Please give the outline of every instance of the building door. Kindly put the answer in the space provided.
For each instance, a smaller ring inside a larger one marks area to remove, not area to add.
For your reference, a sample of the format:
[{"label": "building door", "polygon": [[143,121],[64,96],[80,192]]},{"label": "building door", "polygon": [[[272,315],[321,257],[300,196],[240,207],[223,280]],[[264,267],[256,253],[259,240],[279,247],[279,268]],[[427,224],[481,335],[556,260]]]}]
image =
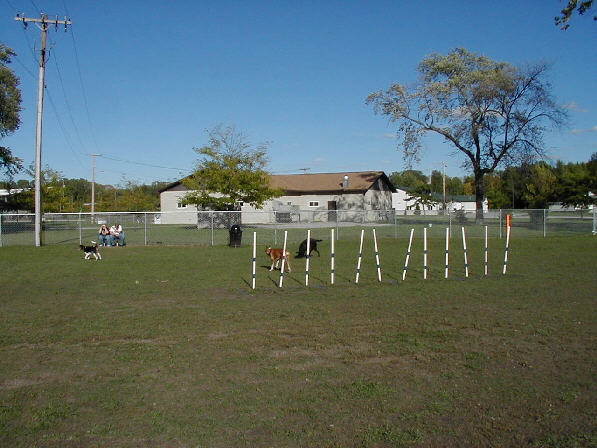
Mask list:
[{"label": "building door", "polygon": [[337,202],[335,201],[328,201],[328,221],[333,221],[333,222],[337,221]]}]

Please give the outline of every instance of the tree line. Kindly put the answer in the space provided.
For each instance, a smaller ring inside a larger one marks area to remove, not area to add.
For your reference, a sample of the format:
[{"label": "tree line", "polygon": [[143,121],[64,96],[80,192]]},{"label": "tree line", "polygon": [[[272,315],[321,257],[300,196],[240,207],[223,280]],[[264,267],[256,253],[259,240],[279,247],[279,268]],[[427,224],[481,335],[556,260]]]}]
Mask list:
[{"label": "tree line", "polygon": [[[543,161],[513,166],[488,174],[484,178],[484,189],[490,209],[544,209],[555,203],[570,207],[586,208],[590,205],[597,203],[597,153],[594,153],[588,162],[568,163],[557,161],[554,165]],[[444,179],[442,173],[437,170],[432,171],[429,177],[419,170],[411,170],[390,173],[389,178],[397,188],[406,189],[413,196],[437,202],[443,194]],[[445,180],[447,201],[456,196],[475,196],[474,176],[456,177],[445,176]]]},{"label": "tree line", "polygon": [[[365,101],[374,111],[397,125],[398,148],[409,165],[419,160],[423,147],[421,140],[427,134],[439,135],[463,158],[471,176],[462,179],[446,179],[446,193],[453,195],[474,195],[477,206],[477,219],[483,219],[483,201],[487,197],[491,208],[546,208],[550,202],[586,207],[594,201],[590,192],[595,192],[595,154],[588,163],[558,163],[554,166],[538,161],[546,156],[542,137],[548,128],[563,128],[567,123],[567,111],[552,97],[550,84],[546,78],[547,66],[543,63],[519,67],[456,47],[445,55],[434,53],[422,59],[416,69],[419,75],[416,83],[394,82],[386,89],[371,93]],[[254,150],[231,128],[218,127],[211,132],[209,145],[195,149],[202,158],[193,174],[182,182],[193,192],[186,196],[183,202],[220,209],[231,209],[242,201],[258,206],[278,193],[266,186],[265,145]],[[47,168],[43,174],[42,193],[45,211],[84,211],[90,204],[89,182],[83,179],[65,179],[56,171]],[[155,210],[159,207],[158,191],[163,183],[155,182],[150,185],[137,185],[129,181],[123,188],[97,184],[94,204],[97,211],[122,210]],[[0,139],[14,133],[20,126],[21,98],[18,79],[8,65],[15,53],[0,42]],[[428,188],[420,172],[410,170],[392,175],[394,184],[408,188],[425,201],[425,195],[442,192],[444,180],[439,172],[432,173]],[[27,210],[32,208],[32,185],[20,180],[14,187],[23,189],[20,193],[9,196],[1,206],[6,209]],[[555,21],[556,25],[566,30],[574,13],[582,15],[593,8],[593,0],[570,0]],[[23,161],[13,155],[10,148],[0,146],[0,172],[11,177],[23,169]]]},{"label": "tree line", "polygon": [[[96,183],[94,187],[95,196],[94,207],[95,212],[110,211],[154,211],[160,208],[159,190],[169,183],[157,181],[148,184],[141,184],[131,181],[125,181],[123,185],[117,186],[100,184]],[[92,186],[91,182],[83,178],[75,179],[67,179],[58,171],[46,167],[41,174],[41,186],[44,212],[89,212],[91,208],[91,196]],[[0,183],[2,189],[11,190],[12,193],[0,201],[0,212],[30,211],[34,210],[34,180],[21,179],[16,181],[7,180]]]}]

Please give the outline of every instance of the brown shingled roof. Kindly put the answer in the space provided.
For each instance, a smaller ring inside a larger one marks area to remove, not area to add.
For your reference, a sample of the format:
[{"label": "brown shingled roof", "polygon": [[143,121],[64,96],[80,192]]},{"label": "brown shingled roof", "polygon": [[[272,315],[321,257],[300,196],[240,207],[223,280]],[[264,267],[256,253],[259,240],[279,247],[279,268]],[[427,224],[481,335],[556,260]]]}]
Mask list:
[{"label": "brown shingled roof", "polygon": [[[288,194],[298,194],[302,193],[321,194],[340,192],[349,193],[363,193],[369,190],[380,177],[383,177],[393,191],[394,189],[389,180],[386,176],[383,171],[366,171],[364,172],[351,172],[329,173],[307,174],[279,175],[272,175],[270,186],[273,188],[279,188],[283,190]],[[343,184],[344,176],[348,176],[348,187],[344,189]]]},{"label": "brown shingled roof", "polygon": [[[348,193],[364,193],[370,189],[380,177],[388,184],[392,192],[396,191],[394,187],[389,180],[383,171],[365,171],[359,172],[318,173],[312,174],[270,175],[270,188],[281,188],[286,194],[319,194]],[[164,191],[173,190],[187,190],[182,183],[182,181],[177,181],[159,190],[160,193]],[[348,187],[344,189],[343,184],[344,176],[348,176]]]}]

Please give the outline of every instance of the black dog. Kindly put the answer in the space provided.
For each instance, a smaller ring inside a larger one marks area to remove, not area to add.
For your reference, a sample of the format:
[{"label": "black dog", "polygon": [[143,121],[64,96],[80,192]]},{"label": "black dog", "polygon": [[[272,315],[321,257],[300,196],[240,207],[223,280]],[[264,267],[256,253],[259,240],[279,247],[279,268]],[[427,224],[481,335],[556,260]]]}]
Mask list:
[{"label": "black dog", "polygon": [[[300,244],[299,249],[295,258],[301,258],[305,257],[307,250],[307,239],[306,239]],[[320,256],[320,253],[317,248],[317,243],[323,241],[319,239],[310,238],[309,256],[313,251],[317,252],[318,256]]]}]

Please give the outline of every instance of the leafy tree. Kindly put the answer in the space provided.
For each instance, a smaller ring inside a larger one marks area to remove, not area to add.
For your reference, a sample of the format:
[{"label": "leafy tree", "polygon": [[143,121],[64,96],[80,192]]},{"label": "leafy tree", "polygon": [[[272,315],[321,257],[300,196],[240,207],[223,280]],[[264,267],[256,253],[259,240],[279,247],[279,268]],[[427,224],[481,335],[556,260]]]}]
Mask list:
[{"label": "leafy tree", "polygon": [[46,166],[41,175],[42,195],[44,199],[43,206],[45,212],[65,212],[72,211],[66,206],[70,202],[66,195],[65,180],[61,172],[52,169]]},{"label": "leafy tree", "polygon": [[117,200],[114,204],[118,210],[137,211],[153,211],[158,209],[159,203],[159,198],[156,192],[152,192],[150,187],[136,183],[132,181],[126,181],[126,182]]},{"label": "leafy tree", "polygon": [[[0,43],[0,139],[5,137],[16,131],[20,125],[21,95],[18,87],[19,81],[11,69],[6,65],[11,62],[11,57],[16,55],[11,49]],[[13,175],[22,168],[22,160],[12,155],[11,149],[0,145],[0,169],[9,175]]]},{"label": "leafy tree", "polygon": [[485,186],[489,209],[497,209],[508,208],[510,205],[510,201],[504,190],[504,182],[500,174],[501,173],[493,173],[485,176]]},{"label": "leafy tree", "polygon": [[595,179],[591,174],[591,170],[590,163],[586,164],[582,163],[570,163],[566,164],[559,162],[556,168],[558,179],[556,193],[557,197],[563,206],[569,206],[586,208],[588,205],[596,203],[595,198],[591,196],[591,188],[595,186]]},{"label": "leafy tree", "polygon": [[525,186],[525,191],[523,195],[528,207],[532,209],[543,209],[548,208],[549,202],[553,200],[557,183],[557,179],[553,169],[547,163],[542,162],[533,165],[530,169],[530,176]]},{"label": "leafy tree", "polygon": [[431,173],[430,180],[430,188],[431,192],[439,193],[443,193],[443,173],[437,170],[433,170]]},{"label": "leafy tree", "polygon": [[520,208],[526,208],[528,205],[523,197],[527,180],[530,176],[530,164],[523,164],[517,167],[513,166],[507,168],[502,172],[501,176],[503,183],[504,193],[509,197],[509,208],[515,209]]},{"label": "leafy tree", "polygon": [[190,190],[183,198],[183,202],[214,210],[237,210],[240,202],[247,203],[259,209],[267,199],[283,195],[282,191],[270,188],[269,183],[269,174],[265,169],[266,164],[267,144],[262,144],[253,149],[250,144],[246,142],[245,136],[231,127],[224,127],[220,125],[208,131],[209,141],[208,145],[194,149],[201,157],[193,174],[183,180],[183,184]]},{"label": "leafy tree", "polygon": [[[77,212],[83,209],[83,204],[90,202],[91,185],[89,181],[80,177],[79,179],[64,179],[65,189],[65,194],[68,199],[68,207],[70,212]],[[97,205],[98,193],[101,189],[100,185],[96,183],[96,208],[98,211]]]},{"label": "leafy tree", "polygon": [[437,204],[437,200],[435,200],[432,196],[428,185],[421,185],[411,189],[406,199],[408,202],[413,201],[416,211],[421,209],[425,210],[429,207]]},{"label": "leafy tree", "polygon": [[[583,15],[589,10],[590,10],[593,4],[593,0],[568,0],[568,5],[561,10],[561,15],[555,17],[555,22],[556,26],[560,26],[561,30],[565,30],[569,28],[570,24],[568,23],[572,16],[575,11],[577,11],[579,15]],[[592,19],[597,21],[597,15]]]},{"label": "leafy tree", "polygon": [[414,170],[405,170],[401,172],[394,172],[390,174],[389,178],[393,185],[397,187],[410,188],[414,188],[418,187],[427,183],[427,179],[425,175],[420,171]]},{"label": "leafy tree", "polygon": [[394,83],[387,90],[371,93],[365,103],[373,105],[375,113],[387,116],[399,126],[398,134],[406,162],[417,161],[422,148],[420,140],[427,133],[439,134],[465,158],[465,164],[473,173],[477,210],[477,222],[483,219],[484,176],[500,166],[533,159],[544,154],[542,139],[546,124],[561,125],[565,122],[566,111],[551,98],[549,83],[545,81],[546,65],[539,65],[523,69],[518,69],[507,63],[493,61],[484,56],[480,56],[458,47],[445,55],[434,54],[422,60],[418,66],[419,82],[413,88]]},{"label": "leafy tree", "polygon": [[589,174],[589,186],[593,194],[597,194],[597,153],[593,153],[587,165],[587,167]]},{"label": "leafy tree", "polygon": [[448,195],[464,195],[464,186],[462,180],[458,177],[452,177],[446,176],[446,191]]}]

